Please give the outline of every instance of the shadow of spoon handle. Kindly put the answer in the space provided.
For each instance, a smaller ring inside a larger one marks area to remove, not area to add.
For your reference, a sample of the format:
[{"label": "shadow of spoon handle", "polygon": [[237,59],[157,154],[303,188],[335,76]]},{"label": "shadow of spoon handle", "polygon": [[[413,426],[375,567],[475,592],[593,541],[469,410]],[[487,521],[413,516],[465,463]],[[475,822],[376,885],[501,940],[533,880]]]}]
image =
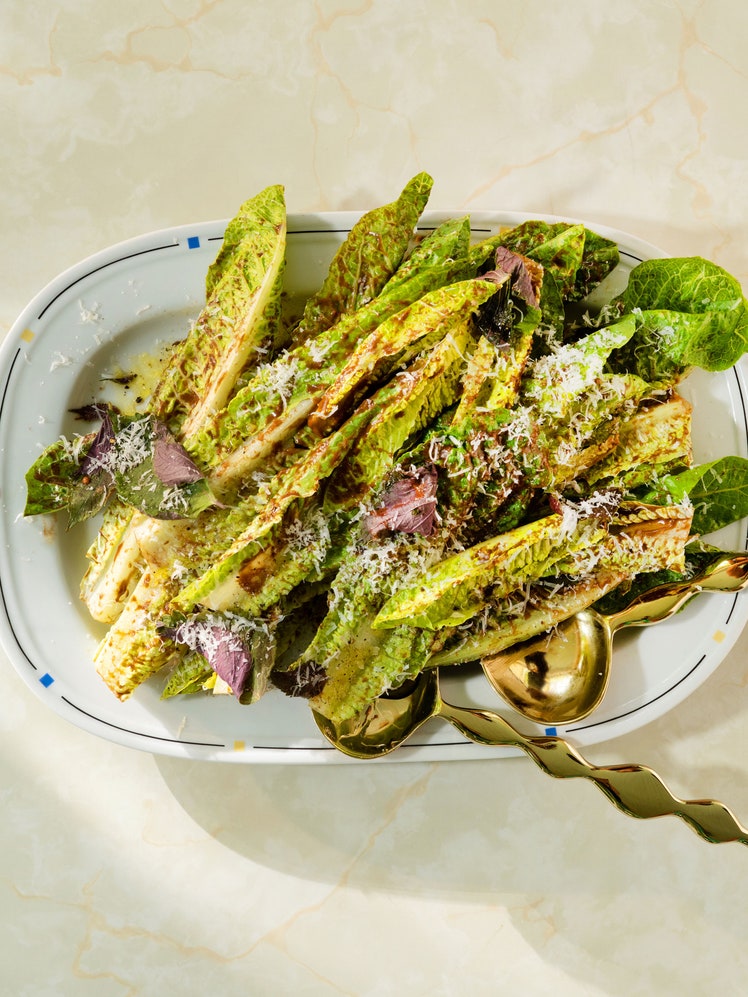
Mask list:
[{"label": "shadow of spoon handle", "polygon": [[556,778],[584,778],[593,782],[618,809],[630,816],[643,819],[665,816],[678,816],[704,839],[712,843],[737,842],[748,845],[748,832],[725,805],[716,800],[683,800],[673,795],[659,776],[648,767],[636,764],[597,766],[587,761],[571,744],[556,736],[524,736],[502,717],[491,712],[457,707],[443,702],[439,715],[451,723],[466,737],[483,744],[513,746],[521,749],[546,773]]}]

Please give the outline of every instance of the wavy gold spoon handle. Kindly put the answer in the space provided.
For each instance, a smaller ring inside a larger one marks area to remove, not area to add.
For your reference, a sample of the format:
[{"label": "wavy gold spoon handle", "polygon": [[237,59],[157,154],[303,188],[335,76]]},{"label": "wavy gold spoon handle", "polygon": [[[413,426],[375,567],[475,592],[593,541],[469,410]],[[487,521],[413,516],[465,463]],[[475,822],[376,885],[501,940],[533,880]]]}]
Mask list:
[{"label": "wavy gold spoon handle", "polygon": [[716,800],[683,800],[673,795],[659,776],[648,767],[637,764],[600,766],[590,763],[569,743],[557,736],[524,736],[499,714],[486,711],[456,707],[442,701],[439,715],[450,722],[467,738],[488,745],[508,745],[520,748],[546,773],[557,778],[584,778],[594,782],[618,809],[630,816],[644,819],[672,815],[679,817],[692,827],[701,837],[712,843],[736,842],[748,845],[748,832],[725,805]]}]

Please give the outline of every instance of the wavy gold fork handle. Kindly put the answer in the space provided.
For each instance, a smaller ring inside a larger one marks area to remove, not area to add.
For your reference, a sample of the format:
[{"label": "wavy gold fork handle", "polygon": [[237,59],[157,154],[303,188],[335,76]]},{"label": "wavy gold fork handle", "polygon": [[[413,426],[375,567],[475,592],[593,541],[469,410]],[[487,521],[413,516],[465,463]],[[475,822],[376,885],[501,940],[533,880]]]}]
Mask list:
[{"label": "wavy gold fork handle", "polygon": [[595,783],[617,808],[630,816],[643,819],[671,815],[678,816],[688,824],[703,838],[712,843],[733,842],[748,844],[748,832],[725,805],[716,800],[683,800],[673,795],[659,776],[648,767],[636,764],[597,766],[589,762],[569,743],[557,736],[524,736],[500,715],[491,712],[458,707],[442,702],[438,714],[450,722],[465,736],[471,740],[488,745],[505,745],[519,747],[546,773],[557,778],[585,778]]}]

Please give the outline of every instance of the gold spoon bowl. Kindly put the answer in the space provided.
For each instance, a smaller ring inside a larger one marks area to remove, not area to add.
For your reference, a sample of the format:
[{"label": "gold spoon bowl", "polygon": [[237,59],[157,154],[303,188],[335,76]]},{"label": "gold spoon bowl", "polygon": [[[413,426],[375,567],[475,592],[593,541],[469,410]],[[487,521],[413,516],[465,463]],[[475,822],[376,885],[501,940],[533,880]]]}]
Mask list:
[{"label": "gold spoon bowl", "polygon": [[507,703],[524,716],[545,726],[558,726],[571,723],[586,717],[600,705],[608,688],[612,667],[613,636],[621,628],[648,626],[671,617],[698,593],[709,591],[736,592],[748,586],[748,553],[725,555],[688,581],[662,585],[645,592],[624,609],[612,614],[602,614],[591,607],[577,612],[552,630],[482,659],[481,664],[488,681]]}]

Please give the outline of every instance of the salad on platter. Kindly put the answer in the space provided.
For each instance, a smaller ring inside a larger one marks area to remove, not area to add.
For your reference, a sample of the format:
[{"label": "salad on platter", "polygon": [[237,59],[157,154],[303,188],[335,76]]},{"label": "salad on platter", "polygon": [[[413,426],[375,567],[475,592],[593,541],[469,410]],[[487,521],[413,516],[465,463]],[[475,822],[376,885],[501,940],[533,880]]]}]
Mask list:
[{"label": "salad on platter", "polygon": [[656,583],[688,577],[713,550],[702,538],[748,514],[748,461],[738,456],[694,464],[691,436],[692,405],[679,394],[678,385],[695,369],[726,371],[748,350],[748,308],[739,283],[721,267],[699,257],[650,259],[634,267],[622,292],[606,294],[606,279],[619,263],[618,245],[581,224],[529,220],[474,243],[468,217],[456,217],[415,235],[432,187],[431,176],[418,174],[395,201],[363,214],[334,256],[323,284],[298,309],[285,292],[286,210],[283,187],[272,186],[246,201],[226,228],[221,247],[205,278],[205,304],[186,337],[172,346],[145,409],[93,402],[75,414],[91,423],[90,432],[53,442],[28,469],[25,515],[64,514],[69,528],[100,516],[79,591],[91,617],[109,627],[95,654],[95,668],[113,694],[124,701],[144,682],[161,682],[162,697],[226,694],[251,705],[272,688],[307,699],[313,711],[340,723],[428,668],[473,662],[542,632],[603,598],[607,608]]}]

